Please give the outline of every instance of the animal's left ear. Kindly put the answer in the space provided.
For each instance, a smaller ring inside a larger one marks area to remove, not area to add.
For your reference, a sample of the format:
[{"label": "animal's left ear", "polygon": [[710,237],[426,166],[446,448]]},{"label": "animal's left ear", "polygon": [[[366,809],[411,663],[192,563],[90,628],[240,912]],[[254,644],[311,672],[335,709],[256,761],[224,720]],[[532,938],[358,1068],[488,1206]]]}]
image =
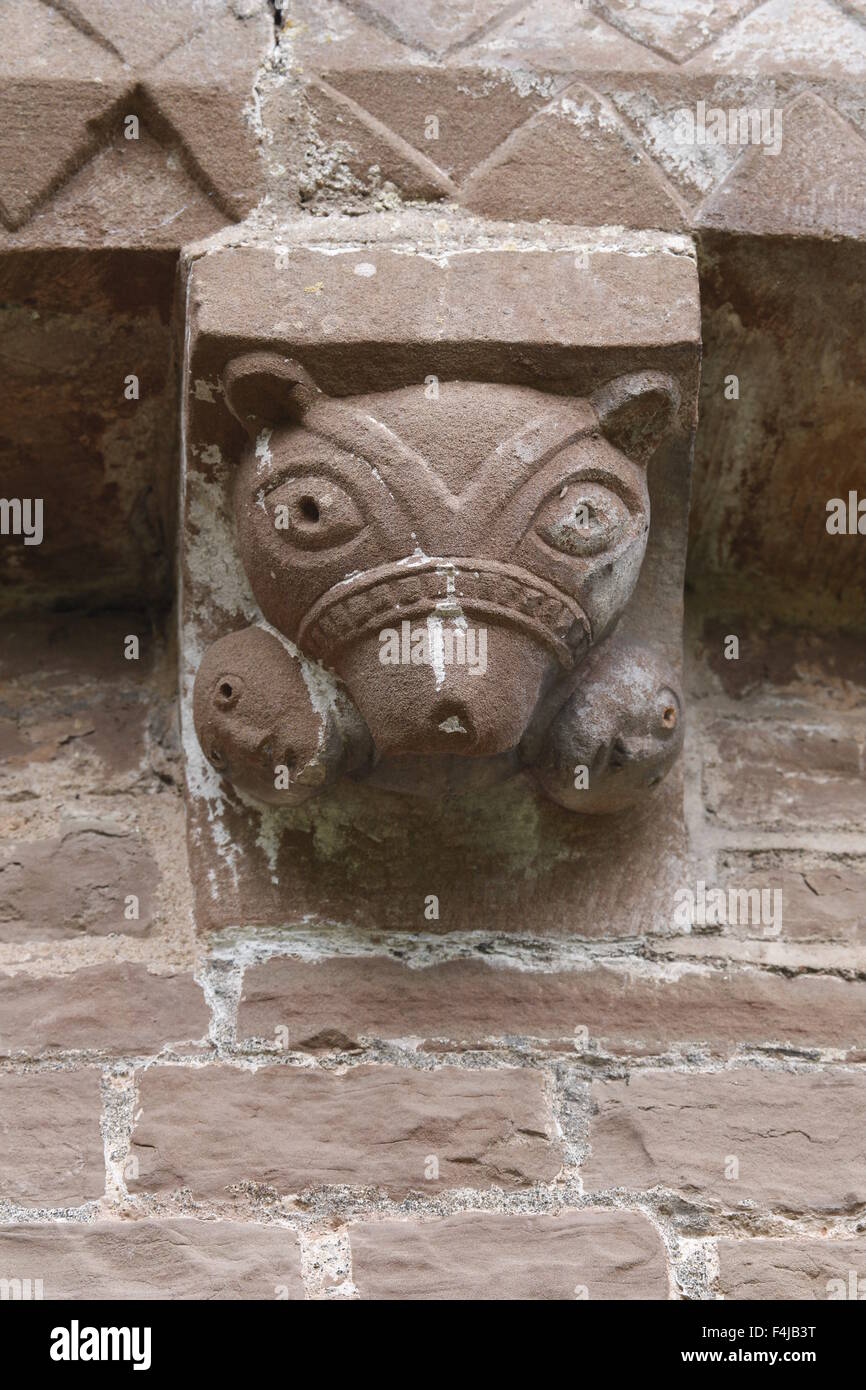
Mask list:
[{"label": "animal's left ear", "polygon": [[662,373],[646,371],[615,378],[592,394],[589,399],[598,416],[602,434],[631,459],[646,464],[672,426],[680,401],[680,394],[676,381]]}]

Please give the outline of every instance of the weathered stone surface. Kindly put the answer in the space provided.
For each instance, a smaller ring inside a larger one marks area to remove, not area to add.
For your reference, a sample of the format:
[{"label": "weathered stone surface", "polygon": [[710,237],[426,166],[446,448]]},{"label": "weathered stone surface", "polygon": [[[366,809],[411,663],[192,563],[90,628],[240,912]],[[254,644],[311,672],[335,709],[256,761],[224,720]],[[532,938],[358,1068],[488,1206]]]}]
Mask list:
[{"label": "weathered stone surface", "polygon": [[820,98],[807,92],[783,109],[780,117],[782,137],[778,155],[768,158],[763,147],[749,146],[732,170],[702,206],[698,216],[698,226],[740,231],[755,236],[866,237],[866,140]]},{"label": "weathered stone surface", "polygon": [[[583,275],[572,245],[561,247],[562,228],[523,250],[502,229],[488,250],[470,249],[472,224],[444,220],[435,228],[406,216],[359,250],[355,222],[338,222],[334,239],[308,244],[306,224],[295,222],[283,229],[282,251],[253,246],[218,250],[194,263],[192,288],[193,330],[200,341],[192,380],[211,381],[209,373],[196,368],[221,369],[241,344],[265,349],[272,344],[303,356],[320,389],[336,395],[391,388],[418,380],[419,367],[441,368],[442,380],[497,367],[510,380],[550,388],[567,373],[580,373],[579,386],[602,384],[609,366],[599,363],[592,372],[586,359],[593,348],[626,349],[639,366],[662,370],[692,359],[699,335],[695,272],[687,241],[676,245],[685,254],[669,255],[664,241],[639,240],[615,249],[589,232],[585,243],[589,275]],[[202,391],[192,401],[195,423],[219,425],[224,402]],[[428,256],[405,255],[401,231],[408,241],[432,232]],[[360,347],[401,349],[401,359],[360,354]],[[515,363],[512,349],[517,343],[527,347],[526,363]],[[242,298],[231,292],[240,276],[249,289]],[[565,284],[579,286],[580,294],[563,295]],[[338,248],[345,236],[343,255],[326,254]],[[238,443],[236,424],[227,439]]]},{"label": "weathered stone surface", "polygon": [[[476,175],[481,176],[486,204],[496,199],[496,176],[484,163],[513,174],[516,203],[504,216],[550,217],[552,203],[593,224],[676,225],[689,214],[665,182],[677,184],[690,202],[712,199],[741,151],[738,144],[677,144],[677,116],[702,101],[708,109],[784,109],[801,100],[824,107],[804,110],[804,157],[786,180],[758,150],[746,150],[735,180],[751,183],[750,166],[780,186],[781,198],[761,197],[753,229],[750,196],[744,211],[746,229],[762,230],[764,218],[788,218],[793,192],[810,174],[819,185],[829,164],[814,162],[826,118],[834,126],[840,153],[850,145],[841,123],[851,122],[852,158],[839,164],[848,184],[864,122],[857,94],[866,62],[866,41],[855,16],[826,1],[771,0],[755,9],[743,0],[649,9],[619,0],[589,5],[546,0],[522,6],[440,5],[422,16],[415,6],[365,6],[359,13],[332,0],[299,1],[282,14],[275,45],[262,0],[242,5],[191,0],[141,19],[108,2],[45,12],[37,0],[10,0],[5,10],[5,148],[0,146],[4,217],[12,244],[55,241],[176,246],[212,232],[249,209],[263,190],[251,125],[263,128],[271,200],[329,210],[392,209],[401,198],[435,202],[443,197],[480,206]],[[565,122],[549,116],[531,131],[520,128],[576,80],[591,85],[591,102],[616,106],[624,123],[608,114],[583,151]],[[857,224],[856,200],[828,186],[830,212],[806,213],[799,225]],[[569,177],[554,180],[547,157],[559,142]],[[139,140],[125,140],[122,120],[131,113],[141,120]],[[19,155],[31,132],[44,130],[23,161]],[[59,131],[53,116],[61,102],[68,121]],[[596,180],[599,150],[609,159]],[[620,165],[611,198],[614,159]]]},{"label": "weathered stone surface", "polygon": [[[538,1075],[511,1070],[424,1072],[384,1066],[363,1066],[341,1075],[274,1065],[255,1071],[219,1066],[196,1070],[151,1068],[140,1076],[138,1110],[131,1151],[139,1162],[139,1175],[130,1190],[160,1192],[188,1186],[195,1194],[217,1200],[229,1200],[233,1184],[254,1184],[288,1194],[331,1183],[381,1189],[394,1196],[466,1186],[517,1188],[554,1178],[561,1164]],[[425,1177],[430,1157],[438,1161],[438,1178]]]},{"label": "weathered stone surface", "polygon": [[433,55],[442,57],[450,50],[468,43],[480,32],[484,32],[498,17],[500,6],[496,0],[470,0],[458,4],[450,0],[428,8],[407,6],[400,0],[371,0],[369,11],[379,22],[384,32]]},{"label": "weathered stone surface", "polygon": [[577,83],[520,126],[470,175],[462,191],[462,200],[468,208],[494,218],[513,217],[529,221],[546,217],[562,223],[597,224],[678,230],[689,221],[684,207],[608,103],[603,103],[587,88]]},{"label": "weathered stone surface", "polygon": [[368,11],[363,17],[340,0],[294,0],[291,11],[283,16],[282,37],[290,43],[295,62],[303,73],[348,69],[398,67],[412,58],[420,64],[424,62],[424,55],[407,43],[404,37],[386,31],[377,25],[375,15]]},{"label": "weathered stone surface", "polygon": [[[795,709],[813,713],[817,707],[843,715],[857,712],[866,694],[866,650],[856,631],[820,631],[804,626],[796,627],[760,619],[754,612],[729,612],[724,619],[716,615],[704,617],[694,654],[710,670],[715,681],[713,693],[719,690],[734,700],[752,702],[766,695],[783,697]],[[739,653],[735,660],[725,656],[728,634],[738,635]]]},{"label": "weathered stone surface", "polygon": [[[306,4],[284,33],[304,82],[325,82],[351,101],[352,179],[335,143],[283,158],[330,208],[390,208],[400,194],[440,200],[447,177],[446,196],[502,215],[667,226],[681,217],[700,230],[706,344],[692,514],[692,577],[705,578],[710,593],[749,574],[763,581],[763,605],[791,618],[792,604],[809,620],[856,622],[864,607],[864,577],[855,539],[826,538],[824,504],[857,486],[858,441],[864,429],[862,189],[866,165],[866,117],[861,98],[866,55],[862,10],[824,0],[648,6],[616,1],[589,6],[538,0],[515,11],[506,6],[479,34],[451,48],[444,68],[418,48],[400,48],[402,33],[370,8],[361,22],[334,4]],[[551,155],[576,129],[560,115],[568,88],[589,90],[584,106],[609,112],[602,138],[576,142],[577,153],[598,150],[598,139],[635,151],[616,170],[608,148],[600,175],[564,147],[551,174]],[[278,103],[266,120],[278,147],[288,124]],[[684,118],[710,117],[710,132],[684,139]],[[725,380],[733,374],[741,380],[740,404],[724,396]],[[383,192],[379,166],[388,167],[395,186],[391,203]],[[711,134],[713,113],[723,115],[728,133],[719,141]],[[767,149],[756,143],[758,128],[773,136]],[[429,138],[431,116],[439,138]]]},{"label": "weathered stone surface", "polygon": [[[170,595],[170,545],[175,515],[177,385],[172,366],[171,310],[176,256],[144,248],[140,252],[20,251],[0,256],[0,327],[8,355],[0,411],[0,468],[4,497],[42,500],[41,544],[25,544],[23,536],[3,536],[0,551],[0,607],[49,604],[140,607],[167,601]],[[138,399],[128,398],[130,376],[137,378]]]},{"label": "weathered stone surface", "polygon": [[866,828],[866,780],[863,775],[861,748],[854,729],[836,726],[829,720],[817,725],[784,724],[768,719],[745,724],[741,718],[719,719],[704,730],[704,800],[707,811],[722,825],[739,828],[746,824],[784,829],[793,827],[860,830]]},{"label": "weathered stone surface", "polygon": [[[218,820],[227,837],[221,844],[245,844],[243,888],[233,882],[229,860],[209,848],[214,826],[191,807],[196,837],[192,844],[197,926],[205,930],[236,924],[339,922],[374,929],[446,932],[491,929],[593,938],[629,937],[667,925],[676,888],[688,880],[675,769],[655,804],[589,832],[572,817],[568,832],[563,832],[563,812],[517,783],[438,807],[395,801],[393,795],[344,784],[328,804],[326,821],[316,804],[278,813],[282,838],[275,855],[266,837],[274,823],[272,810],[250,826],[249,812],[224,799]],[[195,865],[198,843],[214,871],[218,890],[215,896]],[[642,865],[640,875],[609,880],[611,869],[626,859]],[[574,868],[579,865],[582,892],[574,898]],[[368,833],[375,821],[376,840]]]},{"label": "weathered stone surface", "polygon": [[339,91],[320,81],[305,90],[305,105],[312,128],[318,158],[309,158],[299,177],[300,195],[305,208],[315,212],[321,202],[337,198],[340,211],[348,213],[362,210],[369,199],[385,203],[397,188],[406,200],[434,201],[447,197],[454,191],[451,181],[430,158],[387,130]]},{"label": "weathered stone surface", "polygon": [[823,1046],[858,1049],[866,1045],[866,985],[806,974],[792,978],[754,970],[687,970],[673,979],[602,967],[570,972],[532,971],[492,967],[480,961],[460,960],[418,969],[376,957],[338,958],[314,963],[279,957],[246,970],[238,1018],[238,1038],[256,1037],[314,1051],[356,1047],[363,1038],[422,1038],[427,1049],[446,1050],[521,1035],[559,1042],[562,1047],[580,1052],[598,1048],[641,1053],[699,1044],[721,1053],[760,1043],[810,1047]]},{"label": "weathered stone surface", "polygon": [[657,1187],[673,1190],[689,1200],[741,1211],[756,1206],[780,1212],[852,1213],[866,1200],[866,1171],[863,1164],[863,1137],[866,1114],[866,1079],[859,1072],[838,1070],[803,1074],[748,1069],[700,1075],[653,1072],[636,1073],[628,1080],[597,1081],[592,1087],[596,1113],[591,1123],[591,1153],[582,1170],[588,1192],[614,1187],[645,1190]]},{"label": "weathered stone surface", "polygon": [[403,1221],[370,1222],[350,1226],[354,1282],[362,1299],[391,1300],[565,1300],[577,1298],[593,1300],[667,1299],[668,1287],[663,1250],[658,1234],[644,1217],[624,1211],[586,1211],[550,1216],[534,1216],[469,1213],[423,1223]]},{"label": "weathered stone surface", "polygon": [[[244,117],[258,66],[268,53],[271,31],[267,6],[259,0],[240,6],[221,0],[184,0],[129,9],[107,0],[77,0],[77,4],[47,8],[37,0],[13,0],[4,6],[0,30],[2,101],[9,106],[0,147],[0,220],[9,230],[1,241],[8,245],[49,243],[179,245],[240,217],[253,206],[260,186],[254,141]],[[139,131],[128,135],[127,117],[136,116]]]},{"label": "weathered stone surface", "polygon": [[717,1246],[719,1266],[718,1291],[727,1299],[752,1300],[862,1300],[866,1287],[866,1241],[862,1237],[853,1239],[774,1239],[720,1240]]},{"label": "weathered stone surface", "polygon": [[0,975],[0,1053],[35,1056],[48,1052],[81,1049],[125,1055],[156,1052],[169,1044],[203,1039],[207,1033],[209,1016],[201,991],[190,974],[154,974],[144,965],[123,963],[88,967],[57,978],[21,975]]},{"label": "weathered stone surface", "polygon": [[642,42],[629,37],[600,16],[598,8],[565,0],[535,0],[517,10],[503,9],[498,25],[451,59],[453,64],[478,64],[484,71],[495,71],[498,65],[515,74],[515,86],[526,86],[526,73],[536,74],[536,85],[550,89],[554,75],[573,73],[591,75],[600,85],[611,72],[621,80],[625,72],[642,75],[670,70],[667,61]]},{"label": "weathered stone surface", "polygon": [[82,821],[80,829],[73,825],[58,837],[0,846],[0,940],[39,939],[87,934],[145,934],[151,926],[159,877],[155,861],[140,839],[110,822]]},{"label": "weathered stone surface", "polygon": [[848,75],[861,77],[866,63],[866,35],[848,5],[844,8],[824,0],[813,0],[806,6],[798,0],[770,0],[755,7],[740,5],[741,21],[728,27],[701,57],[700,66],[705,70],[739,73],[751,78],[783,72],[831,78]]},{"label": "weathered stone surface", "polygon": [[97,1070],[0,1074],[0,1200],[31,1207],[71,1207],[102,1197],[105,1186],[105,1167],[100,1125],[100,1078]]},{"label": "weathered stone surface", "polygon": [[748,12],[752,0],[717,0],[709,7],[701,0],[677,0],[676,5],[636,5],[629,0],[599,0],[595,7],[608,21],[637,41],[677,62],[684,62],[707,45],[720,37]]},{"label": "weathered stone surface", "polygon": [[[400,70],[390,69],[385,83],[379,70],[359,67],[333,72],[325,70],[326,82],[353,101],[359,112],[366,112],[379,122],[379,133],[386,131],[397,149],[401,140],[420,159],[432,163],[456,196],[458,186],[501,145],[507,136],[547,103],[543,84],[526,83],[522,88],[506,74],[463,67],[442,69],[403,63]],[[520,217],[516,206],[510,216]]]},{"label": "weathered stone surface", "polygon": [[296,1238],[290,1231],[273,1226],[261,1227],[249,1223],[142,1219],[88,1224],[0,1226],[0,1279],[39,1281],[44,1300],[126,1300],[279,1299],[299,1300],[304,1297]]},{"label": "weathered stone surface", "polygon": [[[0,786],[4,801],[24,801],[60,791],[75,794],[85,787],[90,794],[160,790],[179,779],[171,763],[177,757],[176,696],[170,634],[139,609],[126,612],[11,615],[0,623],[0,754]],[[67,804],[64,830],[94,819]],[[98,817],[108,834],[123,827],[108,814]],[[137,642],[137,658],[130,640]]]},{"label": "weathered stone surface", "polygon": [[[626,0],[588,5],[551,0],[501,10],[474,33],[465,6],[437,6],[445,31],[458,36],[443,50],[404,24],[367,6],[361,19],[333,2],[296,4],[280,38],[306,85],[314,118],[285,162],[298,170],[302,197],[331,209],[389,208],[397,197],[437,200],[443,196],[504,215],[638,226],[679,224],[693,216],[718,217],[715,194],[737,163],[734,184],[753,186],[757,198],[721,192],[721,204],[742,204],[744,230],[762,232],[768,218],[790,229],[857,224],[856,197],[839,190],[862,160],[858,142],[865,123],[857,92],[866,66],[866,41],[855,17],[824,1],[774,0],[756,7],[743,0],[646,8]],[[687,142],[682,136],[682,114],[695,114],[699,101],[705,111],[757,113],[791,112],[791,160],[801,131],[805,142],[789,178],[782,178],[783,159],[741,145],[739,132],[719,142],[712,135]],[[562,107],[563,93],[576,79],[591,88],[582,108],[603,108],[601,120],[587,119],[578,138]],[[265,100],[263,120],[281,150],[293,89],[277,90],[274,101]],[[807,182],[827,188],[829,209],[793,210],[798,188]],[[322,85],[351,100],[340,120],[334,106],[323,123]],[[836,135],[833,159],[819,161],[828,125]],[[842,174],[835,182],[826,176],[836,166]]]},{"label": "weathered stone surface", "polygon": [[[866,607],[866,578],[860,535],[827,533],[828,502],[864,492],[858,444],[866,429],[866,350],[861,327],[866,316],[866,250],[861,242],[789,237],[762,238],[708,230],[700,236],[704,352],[690,528],[689,570],[696,588],[723,612],[754,610],[755,585],[759,585],[761,617],[815,629],[860,631]],[[730,398],[733,376],[737,381],[739,399]]]},{"label": "weathered stone surface", "polygon": [[[722,881],[724,886],[733,885],[738,889],[780,892],[782,896],[782,939],[807,939],[861,942],[866,938],[866,863],[854,856],[778,851],[758,853],[725,853],[722,857]],[[762,926],[740,924],[732,928],[738,935],[767,936]]]}]

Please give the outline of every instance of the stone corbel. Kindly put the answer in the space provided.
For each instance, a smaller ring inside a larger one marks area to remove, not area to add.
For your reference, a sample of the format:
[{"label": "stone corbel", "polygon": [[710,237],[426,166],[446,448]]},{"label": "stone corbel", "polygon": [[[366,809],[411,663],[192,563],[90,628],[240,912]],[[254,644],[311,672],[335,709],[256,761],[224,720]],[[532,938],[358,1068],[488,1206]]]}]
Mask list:
[{"label": "stone corbel", "polygon": [[[206,256],[192,270],[186,483],[184,636],[191,787],[213,821],[267,807],[288,813],[347,784],[440,805],[465,795],[497,796],[497,786],[517,778],[572,815],[620,813],[653,799],[681,750],[680,609],[697,364],[694,268],[690,258],[646,245],[639,255],[602,252],[583,274],[584,302],[562,307],[563,276],[574,283],[576,258],[549,249],[458,257],[449,268],[418,258],[411,292],[405,280],[407,257],[379,247],[374,263],[350,252],[332,257],[299,252],[294,272],[276,280],[280,313],[254,290],[268,253],[244,249]],[[316,292],[303,301],[305,276]],[[232,289],[245,283],[243,305]]]}]

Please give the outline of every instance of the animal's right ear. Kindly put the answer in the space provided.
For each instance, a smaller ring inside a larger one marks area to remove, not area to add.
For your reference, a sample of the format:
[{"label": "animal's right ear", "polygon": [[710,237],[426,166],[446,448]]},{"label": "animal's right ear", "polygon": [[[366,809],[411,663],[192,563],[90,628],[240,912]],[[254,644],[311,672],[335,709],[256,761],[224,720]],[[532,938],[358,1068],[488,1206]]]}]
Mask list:
[{"label": "animal's right ear", "polygon": [[602,434],[630,458],[645,466],[673,425],[680,402],[680,393],[676,382],[668,376],[656,371],[645,371],[617,377],[592,394],[590,401],[597,413]]},{"label": "animal's right ear", "polygon": [[222,384],[229,409],[251,437],[256,437],[261,429],[299,420],[312,401],[321,393],[307,372],[294,360],[269,352],[248,354],[232,359],[223,371]]}]

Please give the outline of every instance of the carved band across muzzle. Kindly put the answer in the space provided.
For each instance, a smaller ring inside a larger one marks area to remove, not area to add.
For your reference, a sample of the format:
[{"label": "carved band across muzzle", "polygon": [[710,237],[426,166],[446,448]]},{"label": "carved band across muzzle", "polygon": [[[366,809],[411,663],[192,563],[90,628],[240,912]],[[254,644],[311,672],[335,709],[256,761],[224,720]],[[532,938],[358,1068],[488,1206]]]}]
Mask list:
[{"label": "carved band across muzzle", "polygon": [[338,583],[319,598],[304,617],[298,633],[298,645],[327,663],[340,649],[370,633],[435,614],[445,618],[451,615],[521,628],[538,643],[551,649],[565,668],[570,670],[591,641],[590,621],[574,599],[520,567],[490,560],[427,558],[412,558],[373,569]]}]

